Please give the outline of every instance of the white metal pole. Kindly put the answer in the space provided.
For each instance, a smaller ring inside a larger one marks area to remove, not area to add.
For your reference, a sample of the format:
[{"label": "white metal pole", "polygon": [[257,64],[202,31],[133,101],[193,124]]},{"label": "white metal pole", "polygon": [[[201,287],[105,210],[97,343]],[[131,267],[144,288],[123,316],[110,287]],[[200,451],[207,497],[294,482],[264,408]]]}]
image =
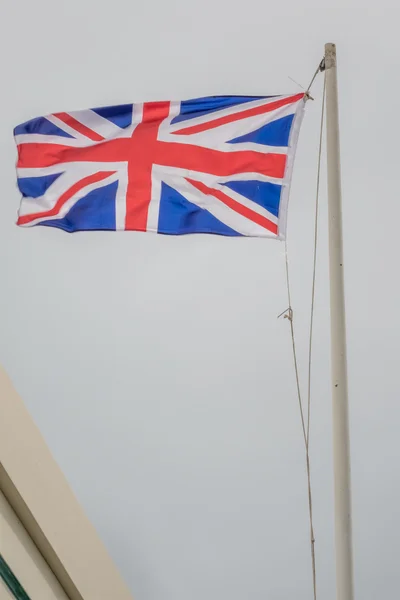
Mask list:
[{"label": "white metal pole", "polygon": [[344,289],[343,264],[341,180],[340,167],[339,126],[336,57],[336,45],[328,42],[325,47],[327,141],[329,229],[331,338],[332,388],[333,416],[333,440],[335,519],[336,570],[337,586],[337,600],[353,600],[352,528],[351,517],[350,446],[349,441],[347,372]]}]

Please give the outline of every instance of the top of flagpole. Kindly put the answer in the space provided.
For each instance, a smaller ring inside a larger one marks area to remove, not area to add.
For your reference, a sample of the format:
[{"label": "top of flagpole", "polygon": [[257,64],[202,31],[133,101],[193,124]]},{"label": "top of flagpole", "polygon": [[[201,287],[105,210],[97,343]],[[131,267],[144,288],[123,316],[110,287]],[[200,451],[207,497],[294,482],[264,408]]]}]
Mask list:
[{"label": "top of flagpole", "polygon": [[336,45],[333,43],[326,43],[325,46],[325,69],[329,69],[333,67],[336,67]]}]

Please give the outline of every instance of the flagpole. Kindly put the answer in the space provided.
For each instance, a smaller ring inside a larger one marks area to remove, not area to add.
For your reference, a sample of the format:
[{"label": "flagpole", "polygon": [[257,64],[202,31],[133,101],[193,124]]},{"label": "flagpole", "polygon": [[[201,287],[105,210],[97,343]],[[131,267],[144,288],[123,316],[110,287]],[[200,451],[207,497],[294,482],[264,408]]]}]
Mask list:
[{"label": "flagpole", "polygon": [[325,46],[327,143],[328,182],[329,238],[331,334],[332,395],[333,411],[333,443],[336,565],[337,600],[353,600],[352,528],[351,517],[350,446],[349,437],[346,342],[343,261],[341,184],[340,163],[339,128],[336,53],[336,45],[328,42]]}]

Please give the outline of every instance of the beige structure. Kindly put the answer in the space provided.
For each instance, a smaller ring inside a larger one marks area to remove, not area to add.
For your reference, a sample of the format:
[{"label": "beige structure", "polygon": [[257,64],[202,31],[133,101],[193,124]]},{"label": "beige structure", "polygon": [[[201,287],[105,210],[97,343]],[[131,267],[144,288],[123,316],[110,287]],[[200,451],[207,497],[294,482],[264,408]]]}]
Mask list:
[{"label": "beige structure", "polygon": [[[37,598],[43,600],[69,600],[57,579],[40,553],[3,494],[0,491],[0,552],[11,571],[17,578],[22,587],[30,598]],[[18,597],[18,589],[13,594],[2,578],[0,584],[0,599]],[[10,582],[10,587],[15,589],[15,583]]]},{"label": "beige structure", "polygon": [[[38,430],[4,371],[0,367],[0,556],[18,580],[30,600],[132,600],[132,596],[106,551],[94,528],[83,512]],[[4,572],[0,582],[0,599],[8,600],[18,596],[4,583]]]}]

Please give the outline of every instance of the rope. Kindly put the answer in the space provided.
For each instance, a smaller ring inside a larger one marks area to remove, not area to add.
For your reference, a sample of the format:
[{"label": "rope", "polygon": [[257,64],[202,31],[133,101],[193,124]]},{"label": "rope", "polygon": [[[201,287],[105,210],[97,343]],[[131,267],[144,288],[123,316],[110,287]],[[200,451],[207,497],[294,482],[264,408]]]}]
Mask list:
[{"label": "rope", "polygon": [[325,71],[325,58],[323,58],[319,64],[315,72],[307,89],[306,89],[300,84],[295,80],[292,77],[288,76],[288,78],[304,91],[307,98],[313,100],[313,99],[310,94],[310,90],[319,72],[321,72]]},{"label": "rope", "polygon": [[[307,403],[307,422],[305,419],[300,384],[294,327],[294,315],[291,300],[291,294],[287,240],[285,240],[285,264],[287,291],[289,308],[280,315],[289,320],[291,333],[293,357],[295,372],[297,392],[305,449],[308,494],[310,541],[312,570],[313,590],[313,594],[314,600],[317,600],[316,569],[315,546],[315,537],[314,532],[311,476],[309,451],[310,429],[311,401],[312,346],[315,298],[316,266],[317,262],[318,234],[319,196],[322,148],[323,127],[325,108],[325,98],[326,78],[324,78],[323,97],[321,114],[316,189],[314,229],[313,269],[312,280],[311,303],[309,337],[308,368]],[[308,93],[318,73],[324,70],[324,61],[322,61],[315,73],[307,90]]]},{"label": "rope", "polygon": [[288,314],[284,315],[289,319],[291,332],[293,357],[296,379],[297,391],[300,414],[305,447],[305,451],[307,478],[308,501],[309,513],[310,539],[313,588],[313,594],[314,600],[317,600],[316,571],[315,546],[315,541],[313,521],[312,492],[311,483],[311,477],[309,453],[309,444],[305,422],[304,413],[299,380],[299,373],[296,348],[293,318],[293,310],[291,307],[291,301],[289,269],[287,243],[285,239],[285,260],[286,272],[287,290],[289,303]]},{"label": "rope", "polygon": [[314,81],[317,76],[319,72],[323,72],[325,69],[325,58],[323,58],[319,64],[318,67],[315,72],[308,87],[306,91],[306,93],[309,93]]},{"label": "rope", "polygon": [[293,318],[294,314],[291,305],[291,296],[290,287],[289,268],[288,259],[287,242],[285,238],[285,253],[286,275],[287,288],[289,307],[286,312],[285,318],[289,320],[291,332],[292,342],[292,347],[294,362],[295,373],[297,390],[300,412],[304,441],[307,447],[307,439],[306,430],[303,407],[302,405],[300,383],[295,339]]},{"label": "rope", "polygon": [[307,403],[308,407],[307,414],[307,444],[309,444],[310,432],[310,420],[311,398],[311,379],[312,357],[313,326],[314,320],[315,291],[316,273],[318,237],[319,200],[320,177],[321,167],[322,144],[324,115],[325,111],[325,103],[326,75],[324,78],[323,94],[320,125],[318,160],[316,187],[315,209],[314,232],[313,266],[311,302],[309,339],[308,374],[308,382]]}]

